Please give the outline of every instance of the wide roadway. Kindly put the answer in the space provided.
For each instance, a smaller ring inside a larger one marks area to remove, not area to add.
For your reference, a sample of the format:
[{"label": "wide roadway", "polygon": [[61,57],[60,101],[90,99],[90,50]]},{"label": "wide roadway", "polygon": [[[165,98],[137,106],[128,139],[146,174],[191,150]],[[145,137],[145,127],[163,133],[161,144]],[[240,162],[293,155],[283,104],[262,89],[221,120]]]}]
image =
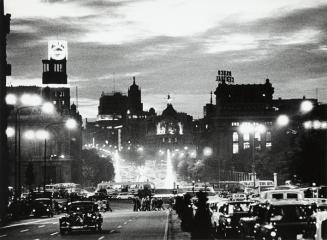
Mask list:
[{"label": "wide roadway", "polygon": [[168,224],[168,211],[134,212],[132,210],[132,206],[130,203],[122,202],[114,202],[112,205],[113,212],[107,212],[102,214],[104,219],[102,232],[82,231],[76,231],[66,235],[61,235],[59,232],[59,216],[58,215],[52,218],[32,218],[15,222],[0,228],[0,240],[11,239],[34,240],[51,239],[76,239],[80,240],[85,239],[89,240],[116,239],[166,239]]}]

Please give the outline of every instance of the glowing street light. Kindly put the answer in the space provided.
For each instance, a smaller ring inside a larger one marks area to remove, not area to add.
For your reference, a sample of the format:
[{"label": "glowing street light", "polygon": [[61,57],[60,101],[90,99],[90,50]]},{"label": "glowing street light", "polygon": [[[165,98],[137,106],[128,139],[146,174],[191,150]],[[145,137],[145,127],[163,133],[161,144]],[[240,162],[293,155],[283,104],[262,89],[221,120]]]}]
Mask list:
[{"label": "glowing street light", "polygon": [[42,101],[42,99],[39,95],[35,94],[23,94],[20,99],[21,103],[24,105],[35,106],[37,106],[41,105]]},{"label": "glowing street light", "polygon": [[71,119],[66,120],[66,123],[65,124],[68,129],[75,129],[77,127],[77,123],[75,119],[69,118]]},{"label": "glowing street light", "polygon": [[203,150],[203,155],[206,157],[208,157],[212,155],[213,151],[211,147],[205,147]]},{"label": "glowing street light", "polygon": [[40,140],[48,139],[49,138],[49,134],[48,131],[44,130],[37,130],[35,133],[35,137]]},{"label": "glowing street light", "polygon": [[283,127],[287,125],[288,125],[290,120],[288,116],[283,114],[283,115],[278,116],[277,121],[277,125],[281,127]]},{"label": "glowing street light", "polygon": [[8,105],[16,105],[17,101],[17,99],[16,95],[12,94],[7,94],[5,100]]},{"label": "glowing street light", "polygon": [[304,102],[303,100],[300,106],[300,110],[302,113],[306,113],[310,112],[313,108],[314,107],[312,102],[308,100],[305,100]]},{"label": "glowing street light", "polygon": [[24,133],[24,137],[29,140],[35,139],[35,132],[32,130],[28,130]]},{"label": "glowing street light", "polygon": [[15,135],[15,129],[12,127],[7,127],[6,132],[7,137],[11,138],[12,137]]},{"label": "glowing street light", "polygon": [[55,109],[54,105],[53,104],[49,102],[45,102],[41,107],[42,111],[43,112],[47,114],[51,114],[54,113]]}]

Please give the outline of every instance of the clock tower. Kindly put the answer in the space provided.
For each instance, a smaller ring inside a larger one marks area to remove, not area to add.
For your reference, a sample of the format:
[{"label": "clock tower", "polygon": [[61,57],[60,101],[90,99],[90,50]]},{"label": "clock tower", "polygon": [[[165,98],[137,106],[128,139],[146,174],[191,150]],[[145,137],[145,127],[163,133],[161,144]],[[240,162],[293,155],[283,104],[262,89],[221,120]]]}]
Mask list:
[{"label": "clock tower", "polygon": [[48,41],[48,59],[44,60],[42,60],[43,66],[42,83],[45,84],[67,84],[67,80],[66,65],[68,56],[67,43],[66,41],[60,40],[56,40],[52,41]]}]

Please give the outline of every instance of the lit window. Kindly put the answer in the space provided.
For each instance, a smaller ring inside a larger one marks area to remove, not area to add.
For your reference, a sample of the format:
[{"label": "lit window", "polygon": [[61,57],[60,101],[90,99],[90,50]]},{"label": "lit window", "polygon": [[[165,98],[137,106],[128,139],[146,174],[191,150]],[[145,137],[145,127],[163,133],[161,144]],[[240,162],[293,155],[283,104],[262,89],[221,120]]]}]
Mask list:
[{"label": "lit window", "polygon": [[233,154],[235,154],[239,153],[239,144],[237,143],[233,143]]},{"label": "lit window", "polygon": [[250,137],[249,133],[244,133],[243,136],[243,141],[246,141],[244,142],[249,141]]},{"label": "lit window", "polygon": [[255,136],[254,136],[257,141],[261,141],[261,136],[260,132],[255,132]]},{"label": "lit window", "polygon": [[271,132],[268,131],[266,134],[266,142],[271,142]]},{"label": "lit window", "polygon": [[233,132],[233,142],[238,142],[238,133],[237,132]]},{"label": "lit window", "polygon": [[162,142],[164,143],[165,142],[165,138],[162,138]]},{"label": "lit window", "polygon": [[266,148],[271,148],[272,147],[272,143],[271,142],[267,142],[266,144]]},{"label": "lit window", "polygon": [[239,122],[232,122],[231,125],[234,126],[239,126]]},{"label": "lit window", "polygon": [[250,143],[248,142],[244,142],[243,147],[243,149],[249,149],[250,147]]}]

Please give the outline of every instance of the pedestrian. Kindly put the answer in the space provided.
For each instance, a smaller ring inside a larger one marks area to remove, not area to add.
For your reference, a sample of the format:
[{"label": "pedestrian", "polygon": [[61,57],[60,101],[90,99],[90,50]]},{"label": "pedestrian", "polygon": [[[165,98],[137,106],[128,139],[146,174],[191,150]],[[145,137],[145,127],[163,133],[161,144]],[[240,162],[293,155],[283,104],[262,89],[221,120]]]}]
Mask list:
[{"label": "pedestrian", "polygon": [[197,193],[198,203],[197,210],[195,214],[191,233],[192,239],[210,239],[211,231],[211,213],[209,207],[207,206],[207,202],[208,198],[207,197],[207,193],[201,191]]}]

